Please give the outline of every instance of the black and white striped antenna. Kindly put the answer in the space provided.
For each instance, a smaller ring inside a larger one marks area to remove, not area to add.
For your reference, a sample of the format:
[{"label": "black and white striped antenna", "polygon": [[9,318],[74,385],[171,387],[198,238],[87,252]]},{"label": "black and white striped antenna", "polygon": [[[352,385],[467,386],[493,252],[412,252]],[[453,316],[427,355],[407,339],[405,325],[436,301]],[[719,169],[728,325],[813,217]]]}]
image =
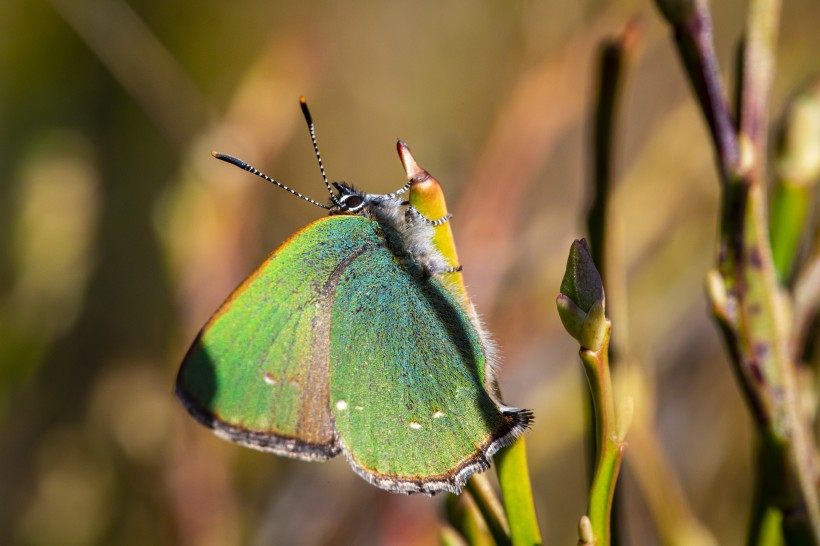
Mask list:
[{"label": "black and white striped antenna", "polygon": [[338,206],[342,206],[341,205],[332,189],[325,172],[322,159],[319,150],[317,140],[315,134],[315,129],[313,120],[307,105],[305,97],[301,96],[299,100],[302,111],[308,126],[309,131],[315,153],[323,180],[329,192],[331,201]]},{"label": "black and white striped antenna", "polygon": [[[216,158],[234,165],[263,179],[279,187],[308,202],[327,210],[331,210],[328,206],[320,203],[296,191],[263,173],[251,165],[240,159],[230,155],[214,151],[210,154]],[[300,97],[300,105],[309,129],[311,139],[324,183],[328,189],[332,203],[340,207],[341,204],[333,191],[325,172],[323,164],[316,139],[314,124],[310,113],[307,106],[304,96]]]},{"label": "black and white striped antenna", "polygon": [[331,209],[326,205],[322,204],[296,191],[272,178],[258,170],[256,168],[240,159],[230,155],[214,151],[210,154],[216,158],[234,165],[246,171],[266,180],[302,199],[326,210]]}]

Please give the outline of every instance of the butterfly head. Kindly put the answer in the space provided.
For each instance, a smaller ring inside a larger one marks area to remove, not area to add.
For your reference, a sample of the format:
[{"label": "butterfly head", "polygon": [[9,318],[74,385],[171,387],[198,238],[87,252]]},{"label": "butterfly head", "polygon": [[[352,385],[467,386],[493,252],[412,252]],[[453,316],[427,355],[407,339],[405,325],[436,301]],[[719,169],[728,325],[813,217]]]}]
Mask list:
[{"label": "butterfly head", "polygon": [[371,195],[366,194],[343,182],[332,182],[338,193],[331,199],[330,208],[331,214],[357,214],[362,212],[368,205],[373,205]]}]

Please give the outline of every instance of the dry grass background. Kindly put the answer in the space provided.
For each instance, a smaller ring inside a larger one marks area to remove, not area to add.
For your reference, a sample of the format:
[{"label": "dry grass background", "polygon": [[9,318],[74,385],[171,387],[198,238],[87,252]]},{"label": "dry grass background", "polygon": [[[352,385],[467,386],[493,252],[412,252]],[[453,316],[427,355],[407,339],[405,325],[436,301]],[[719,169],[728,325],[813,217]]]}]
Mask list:
[{"label": "dry grass background", "polygon": [[[398,136],[408,142],[420,164],[444,183],[468,288],[505,355],[500,379],[507,402],[534,409],[538,420],[528,437],[536,503],[546,544],[572,543],[586,499],[583,448],[584,382],[574,343],[561,329],[554,302],[570,242],[582,235],[588,174],[588,131],[597,44],[637,14],[644,28],[641,54],[632,68],[621,118],[617,212],[626,293],[611,295],[615,335],[629,341],[635,369],[630,384],[639,421],[655,434],[635,438],[626,458],[622,511],[630,545],[657,542],[646,494],[674,495],[672,484],[656,480],[642,487],[634,456],[663,450],[695,515],[721,544],[737,543],[744,534],[751,496],[751,423],[707,311],[701,283],[714,254],[718,189],[707,135],[660,19],[650,1],[510,2],[263,2],[76,0],[5,0],[0,9],[0,542],[16,544],[428,544],[435,541],[442,500],[391,495],[365,485],[340,459],[320,465],[291,461],[225,444],[194,424],[171,395],[175,369],[195,333],[230,290],[287,236],[322,212],[209,157],[210,149],[234,153],[309,196],[325,196],[296,99],[309,97],[328,174],[374,192],[390,192],[404,182],[394,145]],[[791,92],[818,68],[820,3],[794,0],[785,2],[772,113],[777,116]],[[746,6],[737,1],[713,3],[717,46],[724,68],[729,67]]]}]

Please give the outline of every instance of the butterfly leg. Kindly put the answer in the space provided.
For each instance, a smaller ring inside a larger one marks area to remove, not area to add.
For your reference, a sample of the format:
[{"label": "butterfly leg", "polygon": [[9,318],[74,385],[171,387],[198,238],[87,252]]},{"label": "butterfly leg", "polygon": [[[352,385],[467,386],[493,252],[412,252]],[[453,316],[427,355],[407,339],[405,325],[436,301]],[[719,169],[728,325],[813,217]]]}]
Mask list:
[{"label": "butterfly leg", "polygon": [[441,225],[448,221],[452,218],[452,214],[448,214],[436,220],[431,220],[424,218],[425,223],[433,227]]},{"label": "butterfly leg", "polygon": [[[453,217],[450,213],[436,220],[431,220],[425,217],[414,207],[409,206],[408,207],[406,213],[406,219],[411,222],[418,222],[434,227],[441,225],[448,221]],[[409,205],[409,202],[406,203]]]},{"label": "butterfly leg", "polygon": [[424,265],[425,272],[429,275],[439,275],[459,272],[463,269],[459,266],[452,266],[447,260],[435,247],[432,241],[433,232],[431,228],[441,225],[450,220],[452,216],[448,214],[436,220],[431,220],[427,218],[417,209],[409,204],[405,212],[405,220],[410,228],[407,233],[416,233],[419,237],[411,252],[418,257]]},{"label": "butterfly leg", "polygon": [[444,274],[461,272],[464,268],[460,265],[456,266],[451,266],[441,257],[441,261],[435,260],[430,260],[426,265],[426,270],[429,275],[437,276]]},{"label": "butterfly leg", "polygon": [[462,265],[452,266],[440,253],[436,252],[435,254],[436,258],[428,260],[427,265],[427,269],[430,274],[437,275],[460,272],[464,269]]}]

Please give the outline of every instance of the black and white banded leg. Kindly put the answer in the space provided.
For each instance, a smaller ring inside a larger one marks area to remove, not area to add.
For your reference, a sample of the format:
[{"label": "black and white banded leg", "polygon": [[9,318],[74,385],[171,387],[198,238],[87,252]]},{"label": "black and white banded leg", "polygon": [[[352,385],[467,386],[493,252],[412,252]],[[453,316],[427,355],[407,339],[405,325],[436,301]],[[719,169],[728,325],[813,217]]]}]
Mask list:
[{"label": "black and white banded leg", "polygon": [[[415,207],[409,206],[406,212],[406,217],[408,221],[420,222],[432,227],[435,227],[443,224],[451,219],[453,215],[448,214],[436,220],[431,220],[422,215]],[[405,203],[409,205],[409,201]]]}]

